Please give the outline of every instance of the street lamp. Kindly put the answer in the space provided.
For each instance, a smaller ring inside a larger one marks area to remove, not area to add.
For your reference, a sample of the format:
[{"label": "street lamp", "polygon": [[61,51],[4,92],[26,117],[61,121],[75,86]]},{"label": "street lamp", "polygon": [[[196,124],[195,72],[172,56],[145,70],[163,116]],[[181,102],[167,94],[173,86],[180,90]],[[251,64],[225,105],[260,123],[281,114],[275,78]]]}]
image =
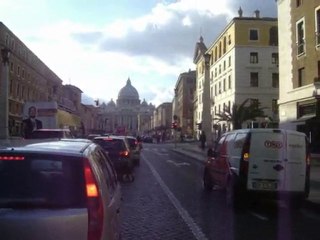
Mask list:
[{"label": "street lamp", "polygon": [[0,106],[2,110],[0,113],[0,139],[8,139],[9,137],[9,130],[8,126],[9,118],[9,87],[8,89],[9,83],[9,65],[10,49],[9,49],[5,47],[1,49],[2,64],[3,63],[1,74],[1,87],[0,92],[1,90],[0,102]]}]

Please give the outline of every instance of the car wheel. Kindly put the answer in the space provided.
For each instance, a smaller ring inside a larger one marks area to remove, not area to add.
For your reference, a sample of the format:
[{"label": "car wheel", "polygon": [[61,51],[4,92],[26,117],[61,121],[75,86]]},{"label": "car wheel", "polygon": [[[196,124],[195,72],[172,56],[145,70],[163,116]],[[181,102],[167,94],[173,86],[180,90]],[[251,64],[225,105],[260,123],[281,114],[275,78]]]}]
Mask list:
[{"label": "car wheel", "polygon": [[209,170],[205,168],[203,178],[203,183],[204,189],[209,191],[212,190],[214,185],[212,177],[210,175]]}]

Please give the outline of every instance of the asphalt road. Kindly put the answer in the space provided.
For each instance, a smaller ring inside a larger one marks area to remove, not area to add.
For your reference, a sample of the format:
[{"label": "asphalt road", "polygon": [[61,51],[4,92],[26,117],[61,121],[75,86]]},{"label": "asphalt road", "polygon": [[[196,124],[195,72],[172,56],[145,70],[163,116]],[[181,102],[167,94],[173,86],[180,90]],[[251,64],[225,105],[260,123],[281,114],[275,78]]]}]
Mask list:
[{"label": "asphalt road", "polygon": [[273,202],[252,206],[241,212],[235,212],[226,206],[224,192],[218,189],[211,192],[204,191],[202,185],[202,178],[203,165],[193,159],[172,151],[172,145],[162,144],[144,144],[140,167],[135,168],[135,181],[131,183],[122,183],[123,201],[121,210],[122,230],[123,239],[184,239],[203,239],[224,240],[233,239],[254,240],[258,239],[262,240],[279,239],[283,240],[298,239],[320,239],[318,229],[320,222],[320,216],[319,212],[309,208],[303,208],[299,210],[292,209],[282,202]]}]

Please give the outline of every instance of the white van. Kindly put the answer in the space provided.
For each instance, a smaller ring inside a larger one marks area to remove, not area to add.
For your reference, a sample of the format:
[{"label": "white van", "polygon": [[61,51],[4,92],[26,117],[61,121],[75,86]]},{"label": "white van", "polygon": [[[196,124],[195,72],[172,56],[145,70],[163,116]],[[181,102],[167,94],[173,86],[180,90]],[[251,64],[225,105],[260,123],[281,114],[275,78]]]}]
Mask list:
[{"label": "white van", "polygon": [[288,130],[263,128],[261,129],[242,129],[224,133],[219,139],[214,149],[212,157],[208,157],[204,170],[203,181],[205,189],[212,189],[215,185],[226,189],[227,204],[239,205],[243,202],[250,200],[249,196],[254,195],[256,200],[259,200],[259,196],[268,197],[281,200],[289,199],[298,204],[302,203],[304,199],[308,197],[310,185],[310,163],[307,138],[305,134],[300,132]]}]

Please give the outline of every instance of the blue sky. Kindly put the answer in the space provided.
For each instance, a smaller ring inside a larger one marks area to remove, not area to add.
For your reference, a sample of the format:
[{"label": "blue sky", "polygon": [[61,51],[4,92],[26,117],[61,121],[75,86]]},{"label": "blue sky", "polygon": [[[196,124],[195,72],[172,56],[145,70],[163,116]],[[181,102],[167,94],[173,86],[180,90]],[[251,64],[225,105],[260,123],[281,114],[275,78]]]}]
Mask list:
[{"label": "blue sky", "polygon": [[111,100],[116,100],[120,89],[125,86],[128,76],[138,92],[141,100],[145,99],[157,106],[164,102],[172,102],[174,88],[180,73],[195,69],[192,59],[195,45],[201,34],[206,45],[210,45],[232,18],[237,16],[237,12],[240,6],[243,10],[243,16],[253,16],[254,10],[259,9],[261,17],[277,17],[276,0],[126,0],[13,0],[1,0],[0,20],[33,52],[53,71],[62,79],[64,84],[72,84],[80,88],[84,95],[107,102]]}]

